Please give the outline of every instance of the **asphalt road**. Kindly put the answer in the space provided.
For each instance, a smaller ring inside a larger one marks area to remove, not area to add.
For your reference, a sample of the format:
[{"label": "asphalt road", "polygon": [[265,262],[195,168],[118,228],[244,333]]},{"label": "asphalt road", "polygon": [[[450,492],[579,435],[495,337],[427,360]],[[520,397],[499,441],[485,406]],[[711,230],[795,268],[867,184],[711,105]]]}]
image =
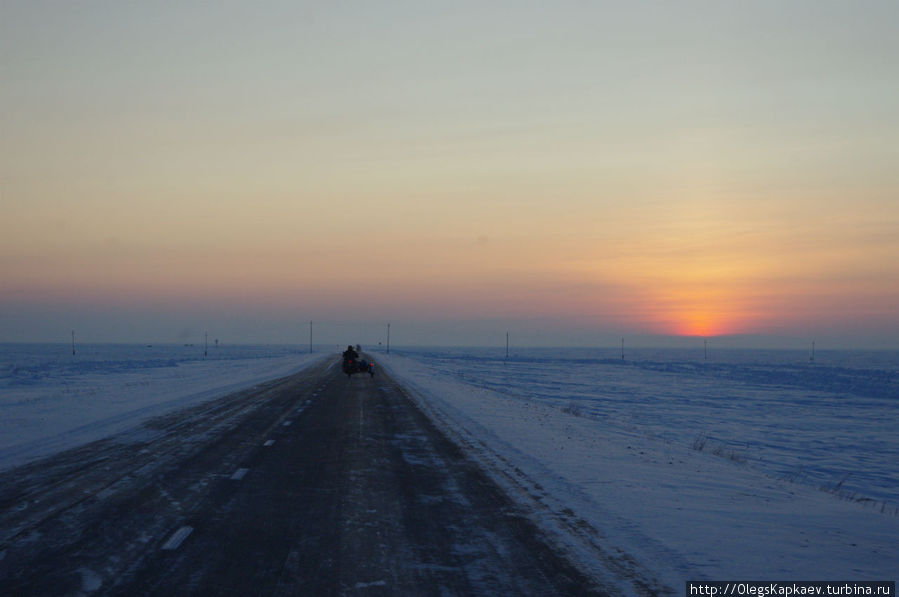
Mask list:
[{"label": "asphalt road", "polygon": [[433,426],[395,382],[384,375],[345,377],[336,359],[302,373],[155,420],[134,433],[94,443],[0,475],[0,595],[581,595],[597,593],[596,586],[548,545],[535,526],[471,460]]}]

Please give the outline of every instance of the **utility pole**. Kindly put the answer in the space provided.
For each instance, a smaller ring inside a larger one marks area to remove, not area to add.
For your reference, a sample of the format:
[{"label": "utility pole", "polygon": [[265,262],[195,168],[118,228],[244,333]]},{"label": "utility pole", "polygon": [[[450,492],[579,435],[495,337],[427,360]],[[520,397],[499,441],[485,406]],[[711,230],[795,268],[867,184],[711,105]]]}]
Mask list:
[{"label": "utility pole", "polygon": [[72,339],[72,355],[74,355],[76,354],[75,347],[75,332],[73,329],[71,333]]},{"label": "utility pole", "polygon": [[390,329],[391,325],[389,322],[387,325],[387,354],[391,353],[390,352]]},{"label": "utility pole", "polygon": [[622,336],[621,341],[621,359],[623,360],[625,359],[624,348],[624,339]]},{"label": "utility pole", "polygon": [[204,337],[204,360],[208,355],[208,331],[206,331]]}]

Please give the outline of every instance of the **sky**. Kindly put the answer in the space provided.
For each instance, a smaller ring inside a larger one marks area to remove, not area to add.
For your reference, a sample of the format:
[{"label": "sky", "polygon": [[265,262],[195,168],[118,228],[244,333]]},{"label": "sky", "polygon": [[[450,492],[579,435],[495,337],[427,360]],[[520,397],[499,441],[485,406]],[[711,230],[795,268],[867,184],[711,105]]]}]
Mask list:
[{"label": "sky", "polygon": [[151,342],[201,341],[204,333],[233,342],[308,342],[310,325],[321,342],[385,341],[388,322],[396,344],[503,344],[506,332],[527,345],[616,344],[621,336],[655,339],[748,338],[767,344],[899,348],[899,5],[893,1],[480,2],[160,2],[1,0],[0,19],[0,341],[67,341],[73,329],[86,341]]}]

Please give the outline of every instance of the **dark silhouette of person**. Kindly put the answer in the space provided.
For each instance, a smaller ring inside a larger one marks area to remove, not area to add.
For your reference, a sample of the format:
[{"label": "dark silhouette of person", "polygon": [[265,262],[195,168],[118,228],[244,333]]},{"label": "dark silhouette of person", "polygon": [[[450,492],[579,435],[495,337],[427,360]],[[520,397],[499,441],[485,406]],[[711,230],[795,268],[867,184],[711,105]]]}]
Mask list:
[{"label": "dark silhouette of person", "polygon": [[355,360],[359,358],[358,354],[350,344],[345,352],[343,352],[343,357],[344,363],[351,360]]}]

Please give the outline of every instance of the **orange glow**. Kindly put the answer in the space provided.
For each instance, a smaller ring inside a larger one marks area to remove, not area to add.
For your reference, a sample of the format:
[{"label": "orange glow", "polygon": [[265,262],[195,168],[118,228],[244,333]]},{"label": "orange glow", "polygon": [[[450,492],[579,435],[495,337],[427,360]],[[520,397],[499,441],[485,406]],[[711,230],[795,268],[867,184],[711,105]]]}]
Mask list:
[{"label": "orange glow", "polygon": [[678,253],[671,251],[670,247],[690,243],[669,238],[663,239],[646,239],[640,249],[622,259],[598,264],[585,262],[571,264],[574,274],[594,276],[618,295],[614,309],[622,322],[650,333],[669,335],[705,337],[744,333],[753,329],[764,313],[763,298],[770,283],[771,272],[778,270],[767,256],[755,254],[752,250],[740,246],[730,247],[723,243],[712,250],[705,250],[706,242]]},{"label": "orange glow", "polygon": [[710,337],[730,333],[732,329],[723,318],[718,315],[700,311],[689,311],[678,314],[673,330],[674,334],[684,336]]},{"label": "orange glow", "polygon": [[757,291],[751,282],[740,284],[733,281],[722,281],[720,289],[711,284],[687,289],[674,287],[663,297],[656,298],[654,305],[655,320],[660,333],[688,336],[707,337],[739,333],[752,329],[759,319],[758,310],[754,304]]}]

